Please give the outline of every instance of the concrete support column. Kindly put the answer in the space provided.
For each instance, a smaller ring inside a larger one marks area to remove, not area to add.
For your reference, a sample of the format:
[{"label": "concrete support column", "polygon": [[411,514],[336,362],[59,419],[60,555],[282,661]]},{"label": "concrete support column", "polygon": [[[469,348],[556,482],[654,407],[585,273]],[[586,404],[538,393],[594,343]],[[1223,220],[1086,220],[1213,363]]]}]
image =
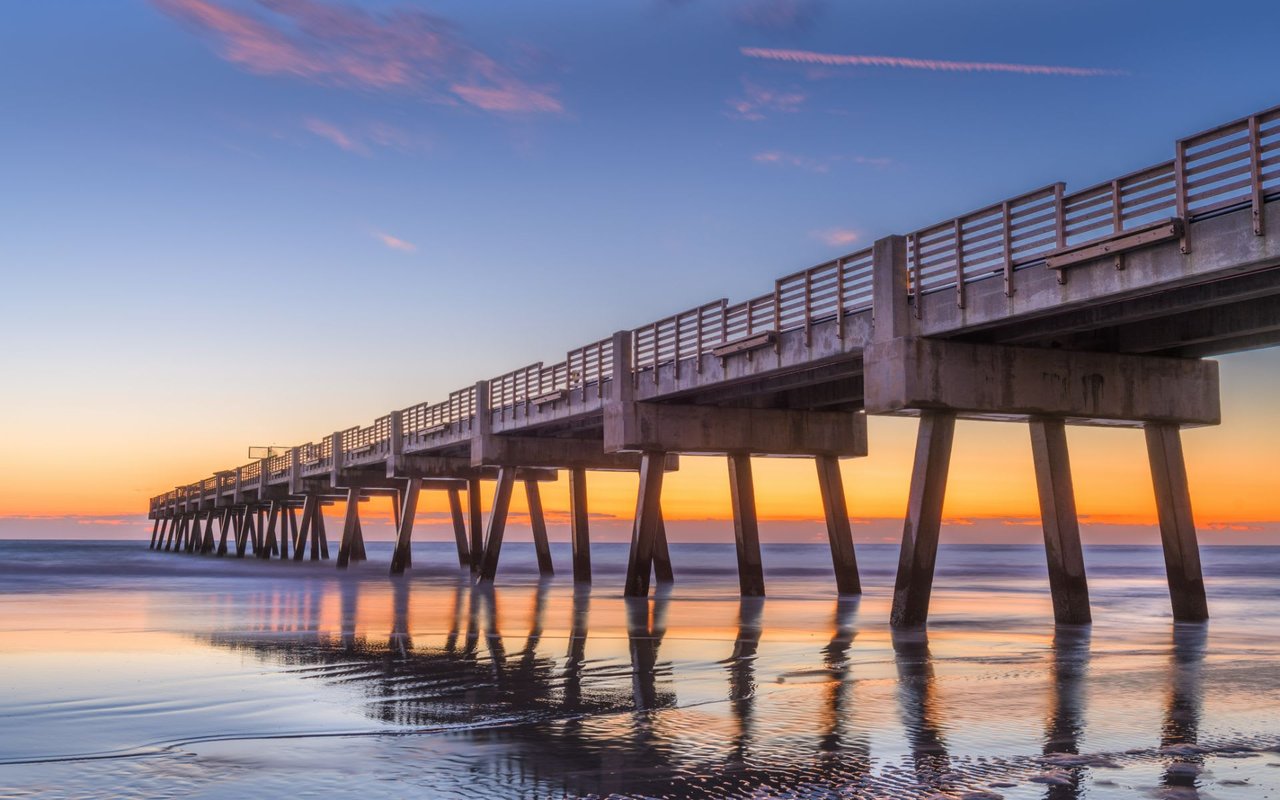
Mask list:
[{"label": "concrete support column", "polygon": [[301,524],[295,542],[294,561],[302,561],[305,555],[307,540],[311,533],[318,508],[318,497],[313,494],[304,495]]},{"label": "concrete support column", "polygon": [[662,528],[661,513],[661,492],[664,470],[665,453],[646,451],[642,457],[640,470],[636,512],[630,550],[624,595],[630,597],[646,597],[649,591],[650,575],[653,566],[655,542]]},{"label": "concrete support column", "polygon": [[201,554],[213,553],[214,548],[213,525],[215,513],[212,509],[207,515],[204,535],[201,547]]},{"label": "concrete support column", "polygon": [[447,491],[459,566],[465,568],[470,565],[470,550],[468,544],[468,536],[466,522],[462,508],[459,488],[451,488]]},{"label": "concrete support column", "polygon": [[281,511],[281,507],[278,501],[272,500],[267,515],[267,526],[265,536],[265,546],[263,552],[258,555],[263,558],[269,558],[272,553],[278,552],[278,547],[276,534],[276,530]]},{"label": "concrete support column", "polygon": [[750,454],[746,453],[731,453],[728,457],[730,489],[734,523],[736,553],[741,596],[764,596],[765,592],[760,549],[758,522],[756,508]]},{"label": "concrete support column", "polygon": [[316,512],[313,521],[312,549],[310,555],[312,560],[326,559],[330,558],[327,540],[327,534],[325,526],[325,521],[321,504],[317,504]]},{"label": "concrete support column", "polygon": [[153,522],[153,528],[150,539],[149,549],[154,549],[158,533],[160,529],[160,519],[158,516]]},{"label": "concrete support column", "polygon": [[551,577],[554,573],[542,504],[537,480],[525,480],[525,487],[528,508],[540,575]]},{"label": "concrete support column", "polygon": [[485,549],[478,576],[479,581],[493,582],[495,576],[508,514],[510,501],[515,480],[515,467],[501,467],[499,471],[485,539]]},{"label": "concrete support column", "polygon": [[396,544],[391,563],[390,573],[394,575],[403,573],[411,564],[410,552],[411,548],[411,539],[421,487],[421,478],[410,478],[403,494],[403,503],[398,515],[398,520]]},{"label": "concrete support column", "polygon": [[158,542],[157,549],[169,550],[176,531],[177,521],[175,517],[171,516],[166,518],[167,530],[167,536],[163,537],[164,541],[162,549]]},{"label": "concrete support column", "polygon": [[817,456],[816,461],[818,480],[832,557],[838,593],[842,595],[858,595],[862,593],[856,558],[838,458],[831,456]]},{"label": "concrete support column", "polygon": [[470,478],[467,485],[468,517],[468,525],[470,536],[470,566],[473,575],[479,572],[484,552],[484,544],[483,537],[484,525],[481,501],[481,482],[479,478]]},{"label": "concrete support column", "polygon": [[236,533],[236,558],[242,558],[245,556],[247,548],[253,535],[253,511],[247,508],[243,508],[238,511],[238,523]]},{"label": "concrete support column", "polygon": [[352,549],[351,559],[355,561],[367,561],[367,555],[363,535],[361,518],[357,515],[355,527],[355,532]]},{"label": "concrete support column", "polygon": [[231,508],[225,508],[220,516],[219,523],[220,528],[219,541],[216,552],[216,556],[225,556],[228,551],[227,543],[228,533],[231,527]]},{"label": "concrete support column", "polygon": [[589,535],[589,522],[586,481],[586,470],[582,468],[571,468],[569,472],[570,483],[569,487],[571,511],[571,537],[573,561],[573,573],[575,583],[591,583],[591,565]]},{"label": "concrete support column", "polygon": [[165,547],[165,551],[175,551],[180,548],[183,536],[183,530],[186,519],[185,514],[180,514],[175,521],[175,529]]},{"label": "concrete support column", "polygon": [[941,518],[956,418],[953,412],[924,411],[921,416],[898,567],[890,624],[895,627],[921,626],[926,623],[940,529]]},{"label": "concrete support column", "polygon": [[350,561],[355,541],[357,527],[359,523],[359,503],[360,491],[355,488],[348,488],[343,531],[336,565],[338,569],[346,569]]},{"label": "concrete support column", "polygon": [[279,523],[280,531],[279,547],[280,545],[279,556],[281,560],[287,560],[290,556],[290,547],[296,537],[297,526],[295,510],[292,506],[286,507],[282,504]]},{"label": "concrete support column", "polygon": [[654,542],[653,557],[653,571],[655,580],[660,584],[670,584],[674,582],[674,578],[665,525],[665,521],[660,506],[657,512],[658,526],[657,536]]},{"label": "concrete support column", "polygon": [[1207,606],[1179,427],[1175,424],[1147,423],[1145,432],[1174,618],[1180,622],[1197,622],[1208,619]]},{"label": "concrete support column", "polygon": [[1032,419],[1029,424],[1055,620],[1059,624],[1089,624],[1091,620],[1088,592],[1064,423],[1061,419]]}]

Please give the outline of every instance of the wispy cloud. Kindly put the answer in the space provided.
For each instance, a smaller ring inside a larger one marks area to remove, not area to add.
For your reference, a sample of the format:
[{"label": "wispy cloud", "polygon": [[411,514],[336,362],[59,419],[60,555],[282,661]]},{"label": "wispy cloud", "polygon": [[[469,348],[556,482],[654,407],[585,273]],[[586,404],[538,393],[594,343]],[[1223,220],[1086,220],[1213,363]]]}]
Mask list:
[{"label": "wispy cloud", "polygon": [[743,81],[743,96],[728,101],[731,116],[744,120],[755,121],[763,120],[768,113],[793,113],[799,110],[808,97],[804,92],[797,90],[776,90],[760,86],[748,81]]},{"label": "wispy cloud", "polygon": [[373,234],[383,245],[390,249],[407,253],[412,253],[417,251],[417,246],[412,243],[381,231],[375,231]]},{"label": "wispy cloud", "polygon": [[153,4],[211,41],[221,58],[255,74],[289,76],[327,85],[378,91],[394,91],[414,94],[429,102],[468,106],[494,112],[517,113],[558,113],[564,108],[551,89],[526,82],[488,55],[465,42],[449,21],[408,7],[376,16],[358,8],[309,0],[255,0],[262,13],[252,14],[230,8],[218,0],[152,0]]},{"label": "wispy cloud", "polygon": [[988,62],[971,62],[870,55],[853,55],[831,54],[800,50],[747,47],[741,47],[741,55],[752,58],[808,65],[827,66],[865,66],[950,72],[991,72],[1049,76],[1094,77],[1128,75],[1124,70],[1099,68]]},{"label": "wispy cloud", "polygon": [[368,149],[360,142],[334,124],[318,119],[310,118],[303,121],[304,128],[313,134],[328,141],[343,150],[368,156]]},{"label": "wispy cloud", "polygon": [[877,167],[888,167],[893,161],[887,157],[849,156],[840,155],[824,157],[812,157],[774,150],[758,152],[752,156],[752,160],[761,164],[791,167],[814,173],[824,174],[830,172],[835,165],[842,163],[849,163]]},{"label": "wispy cloud", "polygon": [[858,241],[860,236],[857,231],[850,229],[837,227],[810,232],[812,236],[830,246],[835,247],[843,247],[851,245]]},{"label": "wispy cloud", "polygon": [[788,166],[815,173],[826,173],[830,171],[832,159],[819,159],[778,151],[765,151],[754,154],[751,158],[757,163],[771,165]]},{"label": "wispy cloud", "polygon": [[428,149],[430,144],[426,139],[384,122],[372,122],[348,126],[313,117],[302,120],[302,127],[310,133],[345,151],[369,157],[375,148],[389,149],[405,152]]}]

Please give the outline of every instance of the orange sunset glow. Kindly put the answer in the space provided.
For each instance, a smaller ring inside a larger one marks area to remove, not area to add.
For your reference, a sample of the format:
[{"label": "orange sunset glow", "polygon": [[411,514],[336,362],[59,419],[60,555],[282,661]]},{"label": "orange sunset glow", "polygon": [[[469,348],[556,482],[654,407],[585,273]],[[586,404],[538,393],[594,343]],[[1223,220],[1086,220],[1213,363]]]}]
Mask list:
[{"label": "orange sunset glow", "polygon": [[[297,441],[318,439],[314,431],[285,416],[248,418],[206,407],[200,427],[188,429],[182,415],[159,414],[145,421],[126,414],[78,447],[86,465],[110,459],[112,467],[73,487],[41,479],[57,462],[56,451],[46,447],[45,425],[54,426],[62,411],[56,406],[29,410],[33,424],[12,431],[8,458],[0,463],[0,515],[10,518],[76,518],[75,534],[88,538],[135,537],[149,527],[136,510],[175,476],[194,477],[243,462],[243,447],[226,442],[268,439],[264,431],[298,431]],[[1197,524],[1204,529],[1205,541],[1280,541],[1280,498],[1273,490],[1276,473],[1273,454],[1280,451],[1280,429],[1271,424],[1272,398],[1280,395],[1280,356],[1271,350],[1222,358],[1223,424],[1183,432]],[[944,514],[956,528],[953,538],[966,539],[971,522],[987,520],[1003,526],[1002,541],[1036,541],[1039,510],[1025,424],[962,421],[958,427]],[[1156,519],[1142,433],[1131,429],[1072,427],[1069,432],[1077,505],[1085,527],[1096,527],[1101,541],[1114,526],[1152,528]],[[849,509],[854,521],[879,520],[883,526],[900,519],[905,507],[917,422],[911,418],[873,417],[870,421],[870,456],[841,463]],[[723,458],[686,456],[664,482],[663,511],[672,522],[723,523],[672,527],[677,539],[721,540],[732,536],[727,476]],[[758,458],[754,461],[761,521],[812,522],[822,518],[813,463],[808,459]],[[590,509],[603,526],[628,524],[635,510],[635,475],[597,472],[590,475]],[[569,502],[566,480],[544,485],[543,496],[554,536],[562,535]],[[813,538],[810,529],[789,534],[776,528],[772,539]],[[157,440],[140,445],[137,438],[141,430],[162,430]],[[424,524],[440,502],[428,497],[421,506]],[[855,525],[855,537],[885,539],[883,531],[872,536],[864,525]],[[390,515],[376,500],[368,511],[375,520]],[[515,492],[512,511],[524,512],[524,495]],[[374,527],[374,538],[389,538],[391,533]]]}]

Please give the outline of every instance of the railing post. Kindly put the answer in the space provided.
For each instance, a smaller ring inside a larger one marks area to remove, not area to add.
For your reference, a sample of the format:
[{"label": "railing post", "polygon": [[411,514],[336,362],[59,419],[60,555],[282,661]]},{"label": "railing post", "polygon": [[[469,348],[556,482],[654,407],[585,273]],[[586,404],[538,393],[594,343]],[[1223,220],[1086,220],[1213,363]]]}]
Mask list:
[{"label": "railing post", "polygon": [[343,459],[342,436],[342,432],[336,432],[331,435],[331,466],[330,477],[331,485],[335,487],[339,485]]},{"label": "railing post", "polygon": [[[1118,180],[1111,180],[1111,191],[1113,234],[1118,235],[1123,231],[1122,197],[1120,184]],[[1114,265],[1117,270],[1124,270],[1124,257],[1122,253],[1117,253],[1114,258]],[[1066,270],[1059,270],[1060,273]]]},{"label": "railing post", "polygon": [[634,401],[635,393],[635,385],[633,375],[633,334],[629,331],[618,331],[613,334],[612,341],[612,382],[611,401],[626,403]]},{"label": "railing post", "polygon": [[1191,253],[1188,235],[1189,223],[1189,204],[1187,187],[1186,140],[1179,140],[1176,145],[1174,168],[1176,208],[1177,217],[1181,218],[1183,234],[1180,240],[1180,249],[1183,254]]},{"label": "railing post", "polygon": [[[909,334],[908,315],[906,307],[908,296],[904,291],[906,282],[906,240],[901,236],[892,236],[875,241],[872,252],[873,334],[875,341],[885,341],[905,336]],[[917,314],[920,300],[917,296]]]},{"label": "railing post", "polygon": [[399,410],[390,412],[388,430],[388,444],[387,473],[388,477],[394,477],[401,464],[403,453],[403,412]]},{"label": "railing post", "polygon": [[811,304],[812,294],[812,270],[807,270],[804,274],[804,311],[805,317],[804,321],[805,339],[805,343],[806,347],[812,347],[812,308]]},{"label": "railing post", "polygon": [[233,497],[233,503],[238,505],[243,501],[242,490],[242,467],[237,467],[235,471],[235,479]]},{"label": "railing post", "polygon": [[681,315],[677,314],[673,318],[674,332],[674,349],[673,366],[674,378],[678,381],[680,377],[681,341]]},{"label": "railing post", "polygon": [[603,344],[599,344],[596,349],[597,371],[597,398],[603,399],[604,365],[604,349]]},{"label": "railing post", "polygon": [[656,321],[652,326],[652,378],[655,385],[659,382],[658,374],[659,352],[659,325]]},{"label": "railing post", "polygon": [[781,346],[781,338],[780,336],[782,328],[781,314],[782,294],[782,280],[775,280],[775,289],[773,299],[773,312],[774,348],[775,352],[780,354]]},{"label": "railing post", "polygon": [[1007,200],[1002,203],[1002,226],[1003,270],[1004,292],[1007,297],[1013,296],[1014,291],[1012,286],[1013,272],[1012,241],[1012,231],[1011,208]]},{"label": "railing post", "polygon": [[844,318],[846,303],[845,292],[844,269],[844,257],[836,258],[837,292],[836,329],[837,339],[843,340],[844,336]]},{"label": "railing post", "polygon": [[[1066,246],[1066,225],[1064,195],[1065,184],[1058,182],[1054,187],[1055,245],[1055,249],[1060,249]],[[1057,281],[1060,285],[1067,281],[1067,270],[1057,270]]]},{"label": "railing post", "polygon": [[1248,122],[1249,136],[1252,217],[1254,234],[1260,236],[1264,234],[1264,211],[1262,177],[1262,150],[1259,118],[1255,115],[1250,117]]},{"label": "railing post", "polygon": [[705,306],[700,306],[696,312],[696,331],[695,354],[695,370],[699,375],[702,371],[702,361],[701,357],[704,349],[704,316]]},{"label": "railing post", "polygon": [[[919,243],[917,235],[912,234],[907,237],[908,253],[908,258],[910,262],[910,290],[909,295],[913,303],[915,318],[920,319],[922,312],[921,306],[922,296]],[[875,278],[873,276],[873,299],[874,301],[874,282]],[[874,320],[874,303],[873,301],[873,318]],[[873,273],[875,268],[873,262]]]},{"label": "railing post", "polygon": [[955,250],[956,294],[957,308],[965,308],[965,285],[963,239],[963,225],[960,218],[956,218],[953,223],[953,239]]},{"label": "railing post", "polygon": [[490,409],[491,403],[490,387],[488,381],[482,380],[477,382],[475,389],[473,438],[487,436],[492,433],[492,414]]},{"label": "railing post", "polygon": [[292,496],[301,493],[301,452],[300,447],[293,447],[290,452],[290,470],[289,491]]}]

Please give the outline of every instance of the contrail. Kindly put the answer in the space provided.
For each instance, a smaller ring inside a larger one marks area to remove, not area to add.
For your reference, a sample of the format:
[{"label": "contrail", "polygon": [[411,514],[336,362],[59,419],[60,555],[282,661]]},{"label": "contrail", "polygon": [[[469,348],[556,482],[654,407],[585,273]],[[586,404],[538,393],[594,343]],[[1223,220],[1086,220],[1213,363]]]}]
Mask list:
[{"label": "contrail", "polygon": [[868,55],[845,55],[796,50],[744,47],[739,50],[746,57],[805,64],[814,64],[828,66],[868,66],[953,72],[1000,72],[1031,75],[1043,75],[1089,77],[1127,75],[1125,70],[1094,68],[985,62],[969,62]]}]

